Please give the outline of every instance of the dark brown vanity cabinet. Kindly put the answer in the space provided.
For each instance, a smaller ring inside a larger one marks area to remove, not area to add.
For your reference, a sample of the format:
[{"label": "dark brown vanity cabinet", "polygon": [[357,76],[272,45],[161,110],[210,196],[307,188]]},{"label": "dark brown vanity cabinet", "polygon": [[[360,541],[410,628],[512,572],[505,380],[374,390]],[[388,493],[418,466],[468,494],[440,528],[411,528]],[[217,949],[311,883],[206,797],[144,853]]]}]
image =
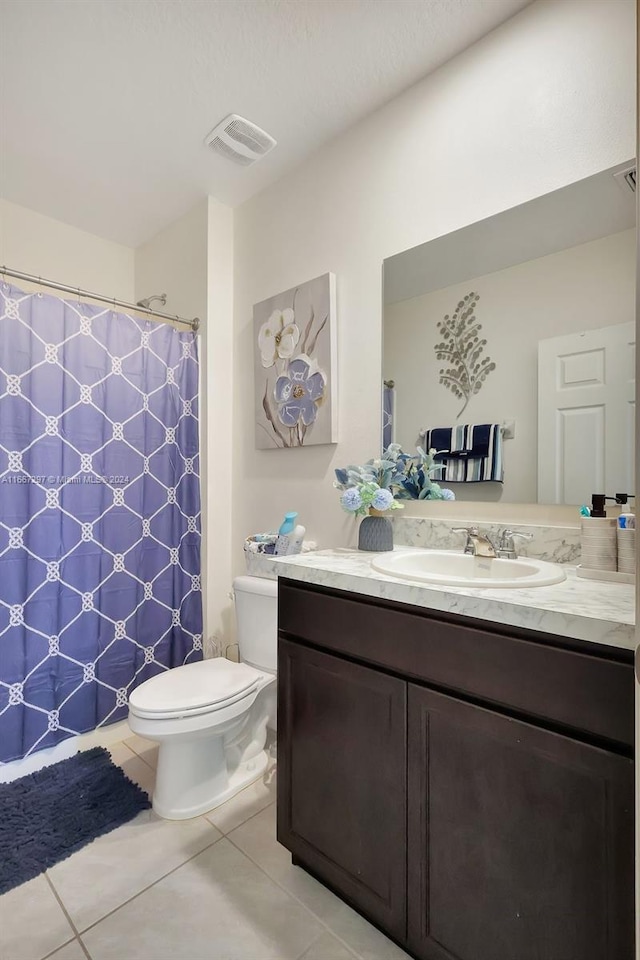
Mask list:
[{"label": "dark brown vanity cabinet", "polygon": [[633,734],[633,667],[630,653],[444,615],[281,579],[279,591],[278,838],[300,863],[421,960],[633,960],[634,845]]}]

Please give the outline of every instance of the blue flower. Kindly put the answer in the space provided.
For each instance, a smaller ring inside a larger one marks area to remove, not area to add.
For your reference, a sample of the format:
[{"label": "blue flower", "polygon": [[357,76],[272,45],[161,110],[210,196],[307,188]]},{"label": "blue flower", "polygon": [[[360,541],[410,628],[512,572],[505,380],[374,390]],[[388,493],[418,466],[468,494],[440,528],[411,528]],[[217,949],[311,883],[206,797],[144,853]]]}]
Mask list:
[{"label": "blue flower", "polygon": [[349,488],[342,494],[341,501],[343,508],[351,512],[354,512],[360,509],[362,505],[362,498],[357,488]]},{"label": "blue flower", "polygon": [[452,501],[456,499],[453,491],[447,488],[441,488],[442,499],[445,500]]},{"label": "blue flower", "polygon": [[335,474],[337,479],[337,483],[341,486],[346,486],[348,483],[348,473],[347,469],[341,468],[335,469]]},{"label": "blue flower", "polygon": [[389,509],[394,499],[392,493],[387,489],[380,489],[375,495],[372,501],[371,506],[375,509],[381,511]]},{"label": "blue flower", "polygon": [[301,419],[305,426],[312,424],[316,419],[318,404],[322,400],[326,384],[326,376],[317,367],[317,363],[302,354],[289,362],[287,372],[277,379],[274,390],[275,399],[278,404],[278,417],[281,423],[288,427],[295,427]]}]

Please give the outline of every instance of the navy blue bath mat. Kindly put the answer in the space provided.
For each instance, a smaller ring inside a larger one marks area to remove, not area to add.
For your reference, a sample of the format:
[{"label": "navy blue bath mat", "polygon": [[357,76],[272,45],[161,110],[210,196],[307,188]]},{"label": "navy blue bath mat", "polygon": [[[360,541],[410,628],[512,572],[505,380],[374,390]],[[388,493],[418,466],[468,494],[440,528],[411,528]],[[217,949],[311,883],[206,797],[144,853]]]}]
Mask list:
[{"label": "navy blue bath mat", "polygon": [[36,876],[96,838],[123,824],[151,805],[147,794],[127,778],[121,769],[113,763],[107,750],[95,747],[7,784],[0,784],[0,894]]}]

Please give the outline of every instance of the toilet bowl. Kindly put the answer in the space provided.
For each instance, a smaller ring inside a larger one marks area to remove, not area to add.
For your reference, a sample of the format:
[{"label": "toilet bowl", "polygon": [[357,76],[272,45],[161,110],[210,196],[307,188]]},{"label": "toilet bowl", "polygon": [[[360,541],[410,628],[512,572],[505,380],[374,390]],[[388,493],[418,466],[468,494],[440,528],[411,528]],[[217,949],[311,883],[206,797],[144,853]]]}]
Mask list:
[{"label": "toilet bowl", "polygon": [[234,581],[239,651],[243,662],[237,663],[221,658],[199,661],[165,671],[138,686],[129,697],[129,726],[134,733],[159,743],[157,771],[152,803],[155,812],[165,819],[185,819],[197,816],[220,805],[263,774],[268,764],[266,748],[267,728],[275,725],[275,708],[277,636],[277,582],[242,576]]}]

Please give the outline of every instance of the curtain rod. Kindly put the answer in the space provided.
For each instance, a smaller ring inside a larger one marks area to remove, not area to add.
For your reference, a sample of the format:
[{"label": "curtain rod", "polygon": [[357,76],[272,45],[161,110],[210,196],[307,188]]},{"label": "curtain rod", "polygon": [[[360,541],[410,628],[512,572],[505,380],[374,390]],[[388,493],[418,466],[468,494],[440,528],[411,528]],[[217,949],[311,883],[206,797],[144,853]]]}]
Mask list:
[{"label": "curtain rod", "polygon": [[81,298],[86,298],[95,300],[125,309],[130,312],[141,313],[149,316],[190,326],[194,333],[198,332],[200,321],[197,317],[190,320],[182,318],[180,316],[156,311],[110,297],[86,291],[78,287],[74,287],[53,281],[34,275],[10,269],[5,266],[0,266],[0,274],[51,288],[60,291],[74,294]]}]

